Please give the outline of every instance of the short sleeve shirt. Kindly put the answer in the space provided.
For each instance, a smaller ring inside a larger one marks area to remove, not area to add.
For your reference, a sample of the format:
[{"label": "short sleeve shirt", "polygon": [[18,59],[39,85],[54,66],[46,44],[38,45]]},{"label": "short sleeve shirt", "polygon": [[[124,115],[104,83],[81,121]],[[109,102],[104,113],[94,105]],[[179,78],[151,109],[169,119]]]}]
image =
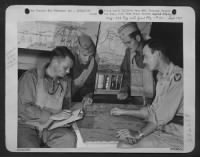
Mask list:
[{"label": "short sleeve shirt", "polygon": [[151,121],[158,125],[156,126],[164,125],[171,121],[174,117],[177,114],[182,115],[183,113],[183,71],[181,67],[176,66],[172,63],[171,62],[168,69],[164,74],[158,73],[157,77],[158,81],[156,87],[156,95],[154,100],[152,104],[148,109],[149,109],[149,121]]}]

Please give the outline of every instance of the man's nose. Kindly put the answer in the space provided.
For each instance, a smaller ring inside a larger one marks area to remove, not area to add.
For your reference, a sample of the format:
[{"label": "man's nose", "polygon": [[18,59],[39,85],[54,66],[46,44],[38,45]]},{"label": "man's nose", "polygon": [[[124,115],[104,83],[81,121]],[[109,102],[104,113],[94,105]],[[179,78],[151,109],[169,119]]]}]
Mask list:
[{"label": "man's nose", "polygon": [[89,60],[89,56],[85,56],[85,60],[88,61]]}]

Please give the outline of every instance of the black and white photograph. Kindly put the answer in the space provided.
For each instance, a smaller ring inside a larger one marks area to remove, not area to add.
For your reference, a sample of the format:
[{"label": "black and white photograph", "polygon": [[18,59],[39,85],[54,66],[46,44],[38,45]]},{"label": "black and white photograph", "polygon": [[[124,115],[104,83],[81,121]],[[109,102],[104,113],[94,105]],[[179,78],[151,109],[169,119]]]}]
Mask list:
[{"label": "black and white photograph", "polygon": [[[152,13],[152,19],[147,15],[144,20],[142,12],[136,14],[137,20],[122,17],[115,19],[105,13],[121,11],[120,9],[127,13],[127,17],[132,17],[130,11],[136,8],[116,7],[99,9],[100,7],[96,8],[98,16],[92,15],[96,7],[91,7],[91,15],[88,7],[79,7],[79,11],[75,12],[72,7],[44,7],[39,8],[32,6],[31,8],[19,6],[8,9],[7,20],[6,60],[7,82],[6,92],[10,95],[6,99],[9,104],[6,108],[6,134],[14,137],[7,136],[7,149],[14,151],[30,151],[95,152],[103,151],[110,152],[162,152],[180,152],[190,151],[194,146],[194,104],[186,104],[188,97],[192,98],[193,90],[185,91],[190,82],[187,78],[194,79],[193,59],[194,51],[194,26],[189,27],[194,20],[189,8],[165,9],[157,7],[161,14],[152,9],[146,12]],[[12,26],[11,14],[25,10],[24,18],[20,18],[17,14]],[[65,13],[61,11],[66,9],[70,15],[73,11],[74,17],[70,16],[64,17]],[[191,16],[191,22],[185,16],[184,11],[189,12]],[[79,17],[81,9],[86,11]],[[191,89],[195,82],[190,84]],[[191,50],[190,55],[186,50]],[[17,87],[14,91],[11,87]],[[14,133],[9,132],[12,128]]]}]

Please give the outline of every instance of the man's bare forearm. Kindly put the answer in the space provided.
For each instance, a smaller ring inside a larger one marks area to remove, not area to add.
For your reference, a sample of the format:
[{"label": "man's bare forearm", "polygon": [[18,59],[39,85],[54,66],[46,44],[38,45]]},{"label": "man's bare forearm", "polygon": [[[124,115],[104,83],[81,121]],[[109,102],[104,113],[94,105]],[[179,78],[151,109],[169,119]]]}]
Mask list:
[{"label": "man's bare forearm", "polygon": [[142,136],[146,136],[150,134],[156,130],[157,126],[156,124],[152,122],[148,122],[144,127],[145,128],[143,128],[139,131],[144,135]]},{"label": "man's bare forearm", "polygon": [[139,110],[124,110],[124,114],[122,115],[128,115],[133,116],[139,118],[146,119],[148,116],[148,112],[147,111],[138,109]]}]

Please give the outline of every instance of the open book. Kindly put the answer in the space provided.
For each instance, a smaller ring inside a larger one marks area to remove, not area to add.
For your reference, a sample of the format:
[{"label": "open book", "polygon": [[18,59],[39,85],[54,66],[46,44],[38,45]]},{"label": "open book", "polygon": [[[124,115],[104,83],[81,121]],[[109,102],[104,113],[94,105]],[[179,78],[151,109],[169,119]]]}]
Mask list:
[{"label": "open book", "polygon": [[71,117],[67,118],[69,119],[61,120],[53,120],[49,119],[46,123],[42,124],[37,121],[27,121],[26,124],[33,125],[37,127],[39,131],[40,130],[41,131],[46,128],[49,130],[59,127],[65,126],[65,125],[78,120],[83,118],[82,113],[82,109],[77,109],[73,111]]}]

